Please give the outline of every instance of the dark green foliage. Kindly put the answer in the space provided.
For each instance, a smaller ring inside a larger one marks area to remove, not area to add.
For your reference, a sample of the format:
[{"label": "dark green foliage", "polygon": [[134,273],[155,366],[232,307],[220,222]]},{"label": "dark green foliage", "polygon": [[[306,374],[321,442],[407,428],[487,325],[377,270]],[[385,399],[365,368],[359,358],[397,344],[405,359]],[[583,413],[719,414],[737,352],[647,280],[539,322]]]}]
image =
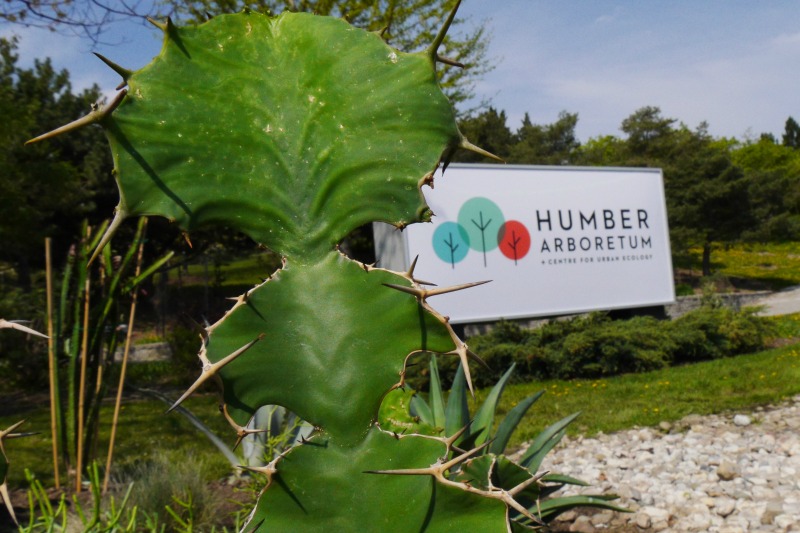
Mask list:
[{"label": "dark green foliage", "polygon": [[514,163],[548,165],[560,165],[573,164],[576,153],[580,145],[575,132],[579,115],[562,111],[554,123],[545,125],[532,124],[527,112],[521,126],[516,134],[517,143],[512,147],[508,162]]},{"label": "dark green foliage", "polygon": [[764,348],[770,333],[769,323],[751,310],[735,311],[727,308],[706,306],[673,321],[664,321],[649,317],[637,317],[627,320],[611,320],[606,315],[597,313],[568,320],[553,321],[535,329],[527,330],[508,322],[501,322],[494,332],[469,339],[469,346],[478,352],[490,367],[492,371],[480,372],[476,378],[479,386],[486,386],[498,378],[502,370],[512,364],[516,364],[518,376],[523,379],[552,379],[590,378],[656,370],[675,364],[693,362],[754,352]]},{"label": "dark green foliage", "polygon": [[[39,337],[9,330],[0,330],[0,375],[5,387],[12,389],[16,387],[39,390],[47,385],[47,341]],[[41,304],[45,297],[44,292],[41,288],[27,292],[19,288],[7,286],[0,293],[0,318],[26,317],[30,321],[27,325],[38,331],[46,330],[45,311]]]},{"label": "dark green foliage", "polygon": [[[482,147],[510,163],[521,164],[554,165],[577,164],[580,145],[575,130],[579,115],[562,111],[555,122],[551,124],[534,124],[526,113],[520,126],[514,133],[509,129],[505,112],[490,107],[486,111],[467,117],[460,121],[459,127],[464,134]],[[492,159],[473,153],[457,154],[457,161],[468,162],[493,163]]]},{"label": "dark green foliage", "polygon": [[800,148],[800,126],[793,117],[789,117],[785,124],[785,130],[782,137],[783,145],[795,149]]},{"label": "dark green foliage", "polygon": [[0,115],[4,118],[0,124],[0,188],[2,195],[0,206],[0,261],[7,261],[15,267],[17,285],[26,290],[30,289],[32,272],[43,263],[43,241],[45,236],[53,236],[58,258],[62,257],[71,239],[77,232],[84,217],[89,216],[99,203],[104,208],[112,207],[113,187],[109,186],[107,176],[111,169],[110,159],[104,145],[102,132],[97,129],[86,129],[73,136],[61,138],[47,146],[23,147],[24,142],[37,132],[52,129],[81,116],[101,95],[97,86],[74,95],[67,71],[56,71],[49,60],[35,62],[33,68],[25,69],[18,66],[17,45],[15,40],[0,39]]}]

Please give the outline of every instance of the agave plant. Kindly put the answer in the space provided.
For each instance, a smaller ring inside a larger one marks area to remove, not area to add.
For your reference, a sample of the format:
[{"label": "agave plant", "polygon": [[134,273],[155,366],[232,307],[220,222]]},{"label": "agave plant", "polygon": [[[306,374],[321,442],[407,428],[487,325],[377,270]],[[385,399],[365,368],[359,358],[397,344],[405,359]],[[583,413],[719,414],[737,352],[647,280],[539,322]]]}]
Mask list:
[{"label": "agave plant", "polygon": [[[609,503],[616,499],[616,495],[603,494],[562,497],[550,497],[566,485],[589,486],[585,482],[569,476],[546,472],[538,473],[543,459],[564,437],[568,425],[578,417],[578,412],[558,421],[546,428],[520,450],[515,452],[516,464],[507,458],[510,439],[531,406],[543,396],[544,391],[528,396],[511,409],[495,428],[494,422],[499,401],[514,370],[513,364],[492,388],[472,417],[470,413],[465,376],[461,366],[457,369],[450,392],[445,396],[435,355],[429,362],[430,389],[427,398],[415,392],[408,405],[411,416],[433,433],[456,439],[451,454],[483,446],[480,453],[450,471],[450,477],[455,480],[477,480],[490,479],[494,486],[510,489],[526,477],[527,472],[539,481],[518,495],[517,500],[526,505],[541,523],[548,523],[562,513],[574,508],[583,506],[610,509],[624,512],[628,510]],[[518,514],[514,519],[525,523],[531,523],[531,519]],[[493,472],[492,477],[486,477],[489,471]]]}]

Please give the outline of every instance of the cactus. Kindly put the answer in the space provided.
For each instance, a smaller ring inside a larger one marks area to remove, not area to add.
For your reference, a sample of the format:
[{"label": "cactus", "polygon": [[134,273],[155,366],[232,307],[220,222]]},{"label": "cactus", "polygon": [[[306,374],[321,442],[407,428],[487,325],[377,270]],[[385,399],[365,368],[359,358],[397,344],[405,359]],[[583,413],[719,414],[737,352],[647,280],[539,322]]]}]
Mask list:
[{"label": "cactus", "polygon": [[248,434],[247,423],[261,405],[283,405],[316,427],[312,435],[265,466],[252,468],[266,477],[266,485],[245,529],[249,531],[517,531],[540,521],[516,496],[540,480],[523,467],[513,466],[513,486],[496,486],[493,481],[510,470],[508,459],[487,462],[476,479],[449,475],[489,444],[458,450],[455,437],[390,433],[376,423],[382,400],[392,390],[404,387],[405,370],[411,359],[433,353],[459,358],[471,391],[468,360],[474,356],[428,299],[473,285],[439,288],[415,278],[414,271],[393,272],[349,259],[337,251],[337,244],[360,225],[379,220],[400,227],[431,219],[421,191],[459,147],[480,152],[459,133],[453,109],[436,82],[437,51],[455,15],[456,6],[433,43],[420,53],[405,53],[391,48],[379,35],[356,29],[343,20],[288,12],[273,18],[251,12],[216,17],[199,26],[178,28],[170,21],[155,24],[165,33],[161,55],[136,73],[101,58],[123,78],[122,91],[107,105],[34,141],[90,124],[102,125],[111,144],[120,196],[115,218],[98,250],[128,216],[161,215],[175,222],[187,233],[202,225],[222,224],[283,255],[283,267],[239,298],[223,319],[209,327],[199,352],[203,372],[179,402],[213,376],[221,382],[225,413],[240,438]]}]

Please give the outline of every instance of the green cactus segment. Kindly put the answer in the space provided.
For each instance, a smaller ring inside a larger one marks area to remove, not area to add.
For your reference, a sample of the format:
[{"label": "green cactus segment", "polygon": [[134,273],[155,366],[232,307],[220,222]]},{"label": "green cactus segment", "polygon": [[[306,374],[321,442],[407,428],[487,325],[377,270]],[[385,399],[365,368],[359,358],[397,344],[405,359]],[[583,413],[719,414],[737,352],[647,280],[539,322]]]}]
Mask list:
[{"label": "green cactus segment", "polygon": [[365,268],[336,252],[330,252],[322,262],[309,266],[289,263],[271,279],[254,289],[235,306],[224,319],[210,328],[207,357],[215,363],[263,334],[263,339],[220,370],[228,412],[243,426],[257,408],[266,404],[279,404],[298,414],[301,418],[347,441],[361,439],[377,416],[382,398],[400,379],[406,357],[416,351],[448,352],[455,348],[449,329],[435,317],[423,309],[414,297],[387,287],[383,283],[411,283],[404,278],[385,270]]},{"label": "green cactus segment", "polygon": [[281,462],[269,488],[261,497],[252,519],[245,530],[266,531],[340,532],[403,531],[428,533],[506,531],[505,508],[502,502],[484,498],[438,483],[429,476],[410,476],[375,474],[367,472],[389,468],[424,468],[436,462],[446,451],[443,443],[431,439],[407,436],[399,439],[374,427],[362,443],[354,447],[340,447],[332,440],[320,434],[306,444],[295,449]]},{"label": "green cactus segment", "polygon": [[166,27],[162,54],[128,78],[128,93],[115,112],[101,119],[112,145],[121,197],[119,209],[122,216],[158,214],[177,221],[186,231],[208,223],[224,223],[287,257],[319,256],[359,226],[379,219],[400,226],[429,217],[419,186],[422,178],[433,170],[443,153],[461,142],[451,105],[437,87],[432,59],[427,54],[407,54],[392,49],[375,34],[356,30],[342,20],[290,12],[271,18],[253,12],[216,17],[200,26],[187,28]]}]

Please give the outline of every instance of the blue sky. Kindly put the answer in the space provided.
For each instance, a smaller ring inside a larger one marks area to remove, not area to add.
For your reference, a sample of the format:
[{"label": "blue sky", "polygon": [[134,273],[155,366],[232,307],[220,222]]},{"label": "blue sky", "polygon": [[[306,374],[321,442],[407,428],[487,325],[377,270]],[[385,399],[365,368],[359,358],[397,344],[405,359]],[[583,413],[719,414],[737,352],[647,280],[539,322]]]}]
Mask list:
[{"label": "blue sky", "polygon": [[[780,137],[787,116],[800,119],[799,67],[800,63],[800,1],[685,0],[612,1],[602,0],[464,0],[461,13],[471,25],[486,21],[491,37],[489,55],[497,65],[475,86],[478,97],[507,112],[510,127],[516,129],[526,111],[534,123],[552,123],[562,110],[579,114],[578,135],[582,141],[601,135],[621,135],[619,126],[623,119],[645,104],[661,107],[664,116],[675,118],[693,128],[707,120],[713,135],[745,139],[768,131]],[[43,31],[0,25],[0,35],[19,34],[21,59],[29,63],[35,57],[51,57],[57,67],[69,69],[75,88],[96,83],[110,94],[120,79],[91,55],[89,44],[79,39]],[[98,51],[127,68],[136,69],[146,64],[160,50],[160,32],[151,26],[128,23],[115,26],[110,36],[123,44],[98,46]]]}]

